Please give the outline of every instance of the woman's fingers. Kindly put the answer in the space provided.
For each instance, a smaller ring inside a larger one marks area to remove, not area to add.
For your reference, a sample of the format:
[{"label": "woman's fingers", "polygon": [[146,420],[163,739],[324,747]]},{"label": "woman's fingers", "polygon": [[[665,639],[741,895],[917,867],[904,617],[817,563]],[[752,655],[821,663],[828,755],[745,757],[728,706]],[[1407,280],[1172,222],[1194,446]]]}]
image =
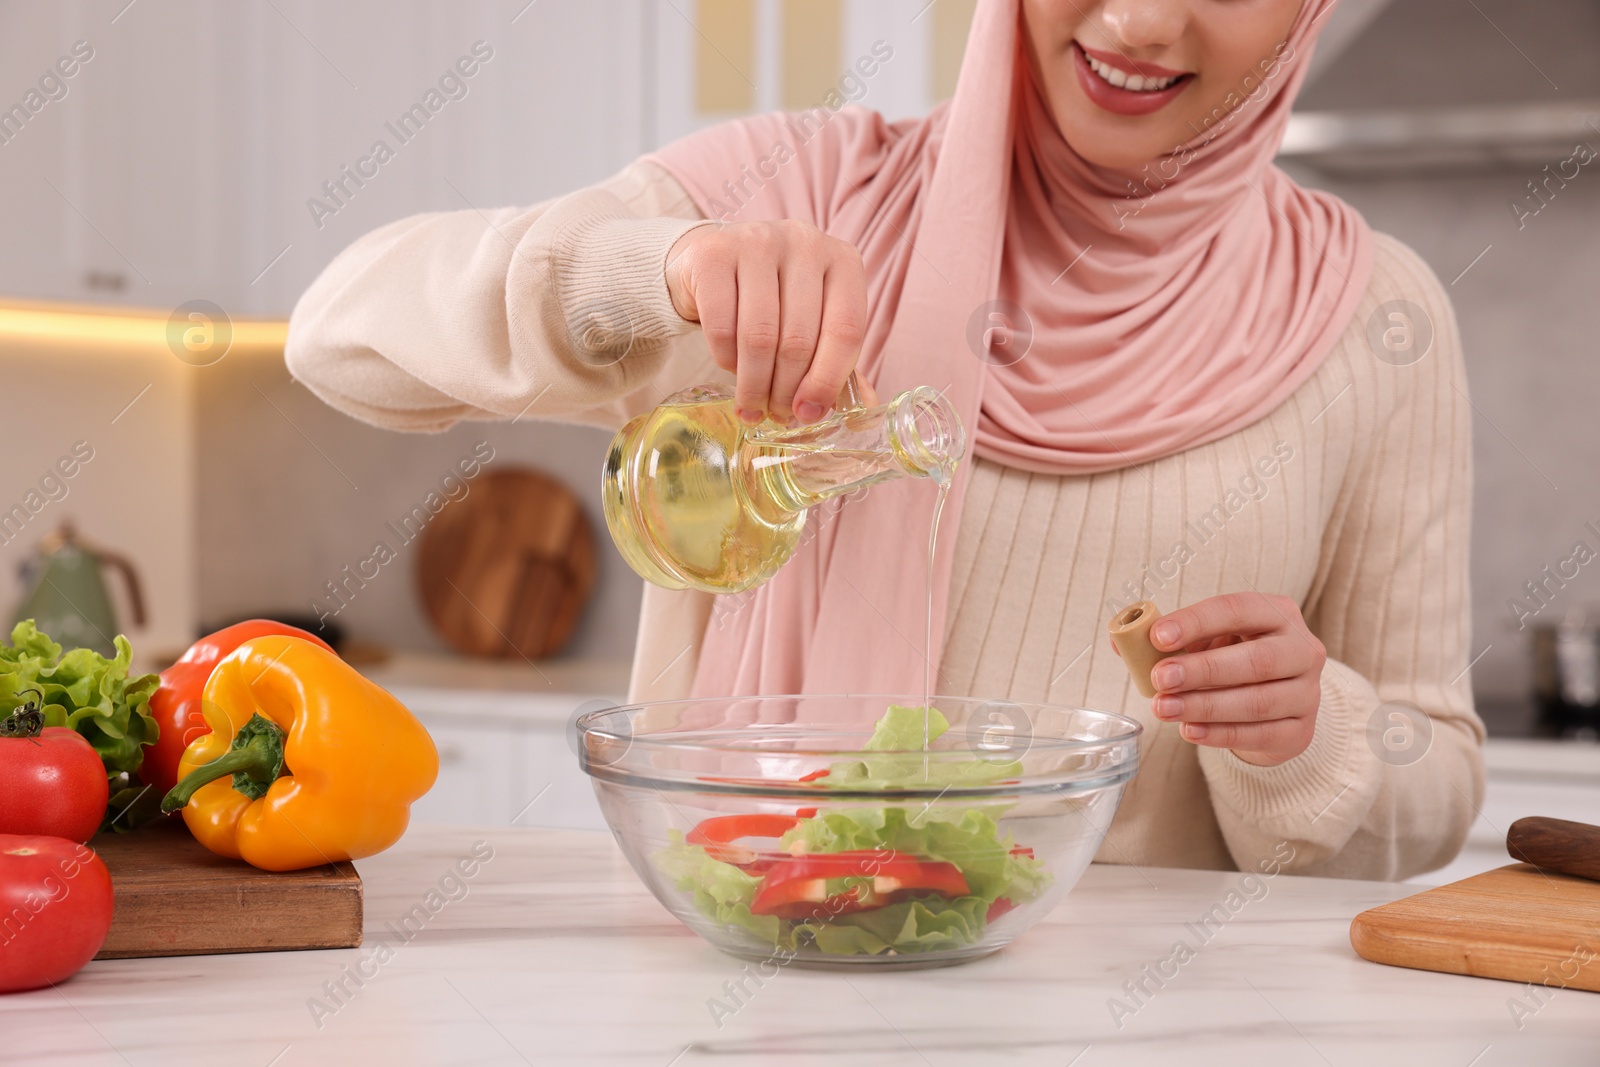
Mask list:
[{"label": "woman's fingers", "polygon": [[780,421],[814,421],[831,409],[859,356],[867,318],[866,278],[858,251],[805,223],[783,220],[690,230],[671,249],[665,279],[674,307],[684,319],[699,322],[715,363],[735,374],[735,406],[747,423],[769,415]]},{"label": "woman's fingers", "polygon": [[1295,635],[1285,633],[1262,637],[1171,657],[1160,661],[1152,671],[1152,682],[1160,692],[1183,692],[1221,687],[1241,686],[1294,677],[1305,672],[1314,664],[1310,646]]},{"label": "woman's fingers", "polygon": [[686,321],[695,322],[701,321],[694,293],[693,270],[696,260],[694,250],[704,238],[707,227],[699,227],[681,235],[669,250],[664,275],[669,296],[677,313]]},{"label": "woman's fingers", "polygon": [[771,394],[774,383],[774,364],[778,348],[781,316],[777,260],[752,249],[741,257],[738,269],[737,356],[735,375],[735,406],[742,420],[752,425],[761,421],[767,412],[777,413],[771,402]]},{"label": "woman's fingers", "polygon": [[864,378],[857,376],[856,383],[857,398],[861,406],[869,408],[879,406],[882,402],[873,384]]},{"label": "woman's fingers", "polygon": [[685,303],[701,325],[711,356],[718,366],[730,372],[736,372],[738,349],[738,288],[735,261],[708,256],[702,261],[692,260],[683,267],[680,275],[686,295]]},{"label": "woman's fingers", "polygon": [[770,393],[771,409],[776,419],[784,421],[796,414],[793,407],[797,390],[816,353],[823,309],[824,293],[823,271],[818,264],[790,257],[780,265],[778,284],[782,302],[780,339],[777,348]]},{"label": "woman's fingers", "polygon": [[1254,723],[1231,722],[1210,724],[1185,724],[1181,727],[1184,737],[1193,743],[1209,747],[1232,749],[1242,760],[1259,765],[1273,765],[1283,762],[1304,749],[1309,744],[1314,724],[1308,720],[1297,718],[1286,718]]},{"label": "woman's fingers", "polygon": [[823,311],[815,354],[795,395],[797,416],[804,421],[814,421],[833,405],[860,356],[867,318],[865,275],[858,252],[836,241],[838,246],[824,278]]},{"label": "woman's fingers", "polygon": [[1303,752],[1311,741],[1321,700],[1320,678],[1327,659],[1326,649],[1306,623],[1298,604],[1289,597],[1251,592],[1210,597],[1161,617],[1151,629],[1152,644],[1163,650],[1185,649],[1185,654],[1162,659],[1150,672],[1157,692],[1151,708],[1160,720],[1178,722],[1183,736],[1195,744],[1231,749],[1239,758],[1260,765],[1277,765]]},{"label": "woman's fingers", "polygon": [[1315,687],[1303,676],[1258,684],[1175,694],[1161,693],[1154,698],[1152,709],[1157,718],[1168,721],[1215,723],[1254,722],[1293,716],[1304,706],[1308,688]]},{"label": "woman's fingers", "polygon": [[1293,619],[1299,619],[1299,607],[1289,598],[1247,591],[1210,597],[1161,617],[1151,629],[1151,639],[1158,649],[1169,650],[1186,647],[1198,641],[1233,635],[1246,636],[1266,633],[1288,627]]}]

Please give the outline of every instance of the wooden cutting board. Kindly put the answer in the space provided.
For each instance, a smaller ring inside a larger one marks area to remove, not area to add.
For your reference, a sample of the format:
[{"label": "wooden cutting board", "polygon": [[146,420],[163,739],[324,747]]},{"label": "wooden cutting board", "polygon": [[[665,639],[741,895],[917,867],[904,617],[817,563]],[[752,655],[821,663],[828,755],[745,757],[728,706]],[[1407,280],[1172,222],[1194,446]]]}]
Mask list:
[{"label": "wooden cutting board", "polygon": [[1600,882],[1545,871],[1527,864],[1515,864],[1433,889],[1363,912],[1353,920],[1350,934],[1352,946],[1362,958],[1390,965],[1600,992]]},{"label": "wooden cutting board", "polygon": [[111,929],[97,959],[351,947],[362,942],[363,886],[354,868],[348,861],[294,872],[265,872],[240,861],[217,856],[196,842],[180,819],[165,819],[127,834],[101,834],[89,843],[109,868],[115,898]]},{"label": "wooden cutting board", "polygon": [[417,578],[424,609],[443,640],[458,650],[473,655],[535,659],[557,653],[571,636],[595,583],[597,562],[594,539],[577,496],[560,483],[532,469],[509,468],[484,473],[472,482],[468,495],[445,506],[425,528],[419,552]]}]

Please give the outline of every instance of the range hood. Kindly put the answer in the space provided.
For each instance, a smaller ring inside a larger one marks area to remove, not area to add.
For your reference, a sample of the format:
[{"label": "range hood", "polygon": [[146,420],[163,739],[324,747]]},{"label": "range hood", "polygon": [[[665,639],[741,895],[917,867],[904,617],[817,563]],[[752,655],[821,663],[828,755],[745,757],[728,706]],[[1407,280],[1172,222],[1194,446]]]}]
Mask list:
[{"label": "range hood", "polygon": [[1327,17],[1297,110],[1291,118],[1278,160],[1324,173],[1354,177],[1417,172],[1511,169],[1536,172],[1572,158],[1581,143],[1600,153],[1600,68],[1591,59],[1600,42],[1600,10],[1592,0],[1470,0],[1341,0]]},{"label": "range hood", "polygon": [[1600,154],[1600,100],[1404,111],[1300,112],[1292,115],[1279,155],[1280,160],[1303,163],[1324,171],[1352,175],[1422,171],[1540,167],[1569,159],[1581,143]]}]

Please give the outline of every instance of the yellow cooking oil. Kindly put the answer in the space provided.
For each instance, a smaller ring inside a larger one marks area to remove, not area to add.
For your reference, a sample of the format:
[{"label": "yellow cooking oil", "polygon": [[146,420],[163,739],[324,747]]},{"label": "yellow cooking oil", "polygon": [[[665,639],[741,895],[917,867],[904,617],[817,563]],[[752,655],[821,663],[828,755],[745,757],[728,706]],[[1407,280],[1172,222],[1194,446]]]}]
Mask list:
[{"label": "yellow cooking oil", "polygon": [[736,593],[767,581],[800,545],[809,509],[827,499],[897,477],[925,477],[947,484],[965,450],[965,435],[959,416],[941,395],[925,386],[910,390],[877,407],[844,409],[814,424],[789,428],[769,421],[751,428],[738,419],[730,390],[706,386],[683,391],[627,423],[613,439],[603,470],[603,499],[608,528],[622,556],[643,578],[668,589],[694,588],[716,593]]}]

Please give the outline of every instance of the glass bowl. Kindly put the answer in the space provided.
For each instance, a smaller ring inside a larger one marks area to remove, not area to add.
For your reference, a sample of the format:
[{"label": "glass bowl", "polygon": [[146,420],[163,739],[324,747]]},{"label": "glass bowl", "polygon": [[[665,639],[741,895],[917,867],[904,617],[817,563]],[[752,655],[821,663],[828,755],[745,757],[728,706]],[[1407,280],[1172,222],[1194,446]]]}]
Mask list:
[{"label": "glass bowl", "polygon": [[[680,920],[715,946],[743,959],[809,966],[938,966],[998,951],[1050,912],[1079,879],[1099,847],[1138,763],[1140,724],[1121,715],[1091,709],[937,696],[925,728],[920,698],[857,695],[785,696],[660,701],[594,710],[576,719],[579,759],[592,780],[607,823],[630,863],[654,895]],[[873,727],[893,704],[893,727],[876,736]]]}]

